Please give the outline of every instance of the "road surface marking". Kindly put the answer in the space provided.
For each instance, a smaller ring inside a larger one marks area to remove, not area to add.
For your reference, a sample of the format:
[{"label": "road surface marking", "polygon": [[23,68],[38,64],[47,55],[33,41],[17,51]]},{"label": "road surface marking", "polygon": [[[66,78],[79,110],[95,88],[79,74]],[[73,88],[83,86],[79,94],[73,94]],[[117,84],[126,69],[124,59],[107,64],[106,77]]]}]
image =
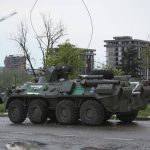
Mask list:
[{"label": "road surface marking", "polygon": [[65,137],[77,137],[79,136],[73,135],[58,135],[56,136]]},{"label": "road surface marking", "polygon": [[114,140],[127,141],[132,141],[134,139],[130,139],[120,138],[104,138],[104,140]]},{"label": "road surface marking", "polygon": [[14,134],[21,134],[28,135],[32,135],[32,133],[22,132],[11,132]]}]

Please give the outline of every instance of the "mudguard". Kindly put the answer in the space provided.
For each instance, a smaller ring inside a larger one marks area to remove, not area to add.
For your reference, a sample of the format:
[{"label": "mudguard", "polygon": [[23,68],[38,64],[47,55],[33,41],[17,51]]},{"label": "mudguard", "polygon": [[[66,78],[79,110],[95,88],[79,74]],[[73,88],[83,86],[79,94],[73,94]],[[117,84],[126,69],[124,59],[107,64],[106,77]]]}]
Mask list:
[{"label": "mudguard", "polygon": [[132,89],[129,87],[122,87],[122,91],[121,98],[130,99],[132,96]]},{"label": "mudguard", "polygon": [[144,86],[142,91],[142,95],[145,99],[146,98],[150,99],[150,86]]}]

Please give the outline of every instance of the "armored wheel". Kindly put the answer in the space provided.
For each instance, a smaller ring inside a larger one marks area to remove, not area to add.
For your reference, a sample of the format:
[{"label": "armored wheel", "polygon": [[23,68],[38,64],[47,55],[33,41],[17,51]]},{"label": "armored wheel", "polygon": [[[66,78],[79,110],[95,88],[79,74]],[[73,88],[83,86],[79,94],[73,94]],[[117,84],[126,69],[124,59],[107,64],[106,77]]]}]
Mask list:
[{"label": "armored wheel", "polygon": [[16,99],[17,100],[12,100],[8,106],[8,114],[9,118],[13,123],[18,124],[24,122],[26,118],[27,114],[27,107],[25,107],[22,100]]},{"label": "armored wheel", "polygon": [[89,100],[85,102],[84,102],[81,107],[80,110],[80,118],[83,123],[90,125],[99,125],[103,123],[104,119],[104,108],[97,102],[93,100]]},{"label": "armored wheel", "polygon": [[56,107],[56,117],[59,123],[64,124],[73,124],[77,122],[78,118],[78,110],[75,106],[75,105],[72,101],[68,100],[63,100],[59,102]]},{"label": "armored wheel", "polygon": [[37,99],[37,100],[32,101],[29,105],[28,114],[30,121],[35,124],[42,124],[46,122],[48,114],[48,107],[45,101]]},{"label": "armored wheel", "polygon": [[138,112],[130,112],[132,113],[124,114],[118,114],[117,117],[119,120],[125,123],[130,123],[134,120],[136,119]]}]

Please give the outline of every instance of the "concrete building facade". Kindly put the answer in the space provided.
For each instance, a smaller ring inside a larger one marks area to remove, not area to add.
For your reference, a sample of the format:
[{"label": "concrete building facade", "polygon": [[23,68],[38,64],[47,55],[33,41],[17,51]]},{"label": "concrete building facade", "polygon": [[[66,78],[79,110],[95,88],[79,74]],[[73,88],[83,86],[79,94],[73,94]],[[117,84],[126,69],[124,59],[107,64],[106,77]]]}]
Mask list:
[{"label": "concrete building facade", "polygon": [[85,52],[85,60],[84,60],[86,65],[85,74],[89,74],[90,72],[94,70],[94,56],[96,55],[95,52],[97,50],[91,49],[86,49]]},{"label": "concrete building facade", "polygon": [[150,46],[150,42],[148,41],[141,40],[137,39],[134,39],[130,36],[116,36],[118,37],[113,37],[113,40],[107,40],[103,41],[107,44],[103,45],[106,47],[106,65],[112,67],[118,68],[124,65],[124,59],[123,52],[126,51],[126,50],[134,47],[134,49],[138,52],[134,55],[142,62],[138,64],[140,65],[139,67],[140,69],[138,71],[139,76],[141,76],[143,78],[147,78],[148,75],[150,75],[148,68],[145,67],[145,65],[141,65],[147,63],[144,56],[143,49],[149,46]]},{"label": "concrete building facade", "polygon": [[22,71],[20,70],[25,70],[26,68],[26,60],[25,56],[20,56],[8,55],[10,56],[6,56],[4,62],[5,67],[4,67],[6,71],[9,70],[10,71],[15,70]]}]

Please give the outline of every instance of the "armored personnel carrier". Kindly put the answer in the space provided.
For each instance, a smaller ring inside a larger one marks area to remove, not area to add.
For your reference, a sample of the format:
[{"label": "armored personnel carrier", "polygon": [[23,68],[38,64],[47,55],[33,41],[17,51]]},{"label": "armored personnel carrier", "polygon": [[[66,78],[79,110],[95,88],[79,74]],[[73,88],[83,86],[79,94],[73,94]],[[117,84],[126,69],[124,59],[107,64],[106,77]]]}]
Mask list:
[{"label": "armored personnel carrier", "polygon": [[8,114],[9,118],[12,122],[16,124],[24,122],[27,116],[28,116],[31,122],[35,124],[44,124],[49,117],[51,120],[55,119],[61,124],[74,124],[80,119],[82,123],[90,125],[99,125],[111,118],[112,113],[116,115],[120,121],[127,123],[132,122],[136,117],[139,111],[145,109],[147,105],[150,94],[150,86],[144,86],[136,82],[136,83],[125,85],[120,84],[120,80],[113,80],[103,79],[103,75],[80,75],[80,78],[76,80],[68,80],[67,78],[71,68],[67,67],[51,66],[46,71],[44,75],[40,77],[37,83],[26,83],[20,87],[16,88],[8,93],[6,100],[6,109],[8,109]]}]

